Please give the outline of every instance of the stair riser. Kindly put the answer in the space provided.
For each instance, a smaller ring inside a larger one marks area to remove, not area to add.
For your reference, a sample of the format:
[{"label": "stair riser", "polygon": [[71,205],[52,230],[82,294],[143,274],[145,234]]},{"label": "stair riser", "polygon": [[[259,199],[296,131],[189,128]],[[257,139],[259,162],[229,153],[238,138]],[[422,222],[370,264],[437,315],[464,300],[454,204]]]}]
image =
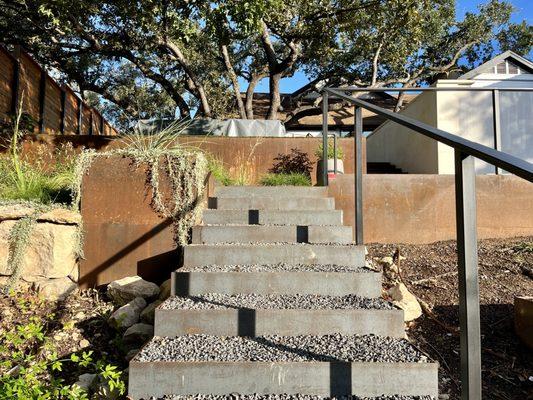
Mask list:
[{"label": "stair riser", "polygon": [[214,208],[222,210],[246,210],[253,209],[276,210],[335,210],[335,202],[334,198],[308,197],[299,197],[295,198],[289,197],[237,197],[233,198],[227,197],[209,198],[210,208]]},{"label": "stair riser", "polygon": [[267,264],[276,264],[281,263],[314,265],[319,264],[330,264],[360,267],[364,266],[365,248],[361,246],[344,246],[306,245],[282,245],[189,245],[184,248],[184,266],[220,265]]},{"label": "stair riser", "polygon": [[322,396],[354,394],[360,396],[374,396],[395,394],[416,396],[421,395],[430,395],[436,398],[438,394],[438,365],[433,363],[380,363],[280,362],[234,362],[154,362],[148,363],[130,362],[129,395],[134,399],[147,398],[151,396],[180,395],[202,393],[219,394],[242,393],[279,394],[283,393],[317,395]]},{"label": "stair riser", "polygon": [[340,273],[318,272],[172,272],[172,295],[179,295],[183,296],[210,293],[237,294],[241,293],[272,294],[309,294],[339,296],[354,294],[364,297],[376,298],[381,296],[381,273]]},{"label": "stair riser", "polygon": [[202,334],[224,336],[246,336],[281,335],[285,336],[306,335],[322,335],[338,333],[350,335],[355,334],[371,334],[401,338],[405,336],[404,329],[403,312],[399,310],[271,310],[232,309],[212,310],[167,310],[157,309],[155,315],[155,336],[164,336],[171,337],[190,334]]},{"label": "stair riser", "polygon": [[327,187],[305,187],[283,186],[272,187],[262,186],[219,186],[215,188],[215,196],[218,198],[228,197],[232,198],[239,197],[327,197]]},{"label": "stair riser", "polygon": [[192,244],[209,244],[229,242],[238,243],[273,243],[277,242],[298,243],[327,243],[348,244],[352,243],[352,228],[348,226],[276,226],[251,225],[233,226],[228,225],[224,226],[197,226],[193,227]]},{"label": "stair riser", "polygon": [[216,210],[209,209],[204,210],[202,219],[204,224],[211,225],[242,224],[267,225],[343,225],[342,210],[288,210],[283,211],[267,210]]}]

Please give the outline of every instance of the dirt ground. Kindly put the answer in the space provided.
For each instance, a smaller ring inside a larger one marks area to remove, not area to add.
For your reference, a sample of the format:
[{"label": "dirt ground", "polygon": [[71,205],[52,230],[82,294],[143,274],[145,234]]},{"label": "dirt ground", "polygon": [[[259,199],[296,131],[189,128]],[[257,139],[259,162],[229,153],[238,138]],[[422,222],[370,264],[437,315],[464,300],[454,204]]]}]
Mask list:
[{"label": "dirt ground", "polygon": [[[533,295],[533,236],[501,240],[484,240],[479,242],[479,269],[482,348],[483,399],[525,400],[533,399],[533,352],[520,342],[514,330],[513,305],[515,296]],[[458,286],[456,244],[453,240],[426,245],[392,245],[372,244],[368,246],[369,255],[376,259],[393,255],[399,247],[401,256],[405,257],[400,263],[402,278],[409,290],[426,303],[433,314],[431,318],[427,312],[409,325],[408,335],[414,343],[440,363],[439,388],[442,398],[459,399],[459,379]]]}]

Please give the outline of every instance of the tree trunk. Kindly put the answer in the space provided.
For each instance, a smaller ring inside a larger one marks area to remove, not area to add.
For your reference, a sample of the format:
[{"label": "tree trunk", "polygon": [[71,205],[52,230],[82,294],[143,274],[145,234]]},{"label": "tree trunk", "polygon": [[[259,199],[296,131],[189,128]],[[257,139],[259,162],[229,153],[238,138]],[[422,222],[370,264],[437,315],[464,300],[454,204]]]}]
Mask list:
[{"label": "tree trunk", "polygon": [[277,114],[281,104],[281,101],[279,89],[279,83],[282,77],[282,73],[279,72],[275,73],[270,73],[269,78],[269,86],[270,104],[267,116],[267,119],[272,120],[277,119]]},{"label": "tree trunk", "polygon": [[247,117],[241,94],[237,74],[236,74],[230,59],[228,49],[226,45],[220,44],[220,51],[223,57],[225,67],[232,82],[233,89],[238,111],[241,119],[246,119]]},{"label": "tree trunk", "polygon": [[252,74],[251,78],[248,85],[246,92],[246,103],[245,107],[246,113],[248,119],[254,119],[253,104],[253,97],[256,85],[258,84],[261,79],[262,79],[269,75],[265,72],[264,73]]},{"label": "tree trunk", "polygon": [[211,117],[211,111],[205,90],[202,84],[196,75],[192,70],[187,60],[181,51],[181,49],[176,44],[166,38],[163,42],[164,44],[174,57],[180,64],[187,75],[194,85],[197,96],[200,101],[201,105],[201,109],[205,117]]}]

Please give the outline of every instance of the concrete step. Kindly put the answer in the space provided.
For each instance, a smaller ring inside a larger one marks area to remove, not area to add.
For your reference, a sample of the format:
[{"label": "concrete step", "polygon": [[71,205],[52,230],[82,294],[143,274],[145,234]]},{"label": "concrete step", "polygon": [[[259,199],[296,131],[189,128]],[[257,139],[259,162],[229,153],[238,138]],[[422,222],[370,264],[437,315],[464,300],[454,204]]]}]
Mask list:
[{"label": "concrete step", "polygon": [[129,394],[133,399],[202,393],[218,395],[237,393],[280,394],[284,393],[325,396],[339,396],[352,395],[368,397],[384,395],[427,396],[438,396],[438,364],[430,362],[405,340],[372,336],[351,336],[343,337],[338,335],[286,337],[282,336],[268,336],[257,338],[235,337],[231,338],[200,335],[191,335],[174,338],[153,338],[129,364]]},{"label": "concrete step", "polygon": [[327,197],[327,187],[278,186],[217,186],[215,189],[215,195],[217,198],[228,197],[292,197],[296,198],[305,197]]},{"label": "concrete step", "polygon": [[227,210],[247,210],[251,209],[255,210],[259,209],[274,210],[331,210],[335,209],[335,202],[334,198],[324,197],[292,197],[284,195],[282,196],[248,197],[213,197],[209,198],[209,208]]},{"label": "concrete step", "polygon": [[349,245],[293,244],[192,244],[184,247],[184,266],[215,265],[260,264],[275,264],[279,263],[298,264],[330,264],[361,267],[365,265],[365,246]]},{"label": "concrete step", "polygon": [[237,294],[241,293],[270,294],[295,294],[293,293],[339,296],[353,294],[363,297],[376,298],[381,296],[381,274],[373,272],[315,272],[309,271],[287,272],[215,272],[193,271],[183,272],[177,271],[172,273],[172,282],[171,289],[172,295],[191,296],[208,293]]},{"label": "concrete step", "polygon": [[192,244],[207,244],[222,243],[229,241],[236,243],[273,243],[277,242],[298,243],[325,243],[348,244],[353,243],[353,237],[352,228],[348,226],[294,226],[287,225],[283,226],[277,225],[207,225],[203,226],[194,226],[192,232]]},{"label": "concrete step", "polygon": [[342,225],[343,221],[342,216],[342,210],[244,210],[228,210],[204,209],[202,219],[204,224],[211,225],[241,224],[278,225]]},{"label": "concrete step", "polygon": [[341,334],[371,334],[401,338],[405,336],[404,327],[403,311],[380,299],[364,299],[352,295],[340,297],[307,295],[224,295],[214,294],[182,297],[178,296],[171,297],[155,310],[155,336],[163,336],[172,337],[190,334],[200,334],[224,336],[243,336],[284,335],[282,336]]}]

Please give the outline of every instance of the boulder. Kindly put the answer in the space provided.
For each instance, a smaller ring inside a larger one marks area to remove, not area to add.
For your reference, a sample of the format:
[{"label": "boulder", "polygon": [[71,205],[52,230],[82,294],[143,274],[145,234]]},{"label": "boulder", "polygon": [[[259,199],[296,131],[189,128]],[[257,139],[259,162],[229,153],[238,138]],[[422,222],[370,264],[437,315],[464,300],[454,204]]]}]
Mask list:
[{"label": "boulder", "polygon": [[128,328],[138,322],[140,315],[142,311],[146,306],[146,301],[142,297],[138,297],[113,312],[109,319],[109,324],[117,329],[124,329]]},{"label": "boulder", "polygon": [[[63,278],[68,276],[77,277],[78,271],[78,263],[76,251],[78,241],[77,226],[73,225],[63,225],[46,222],[34,224],[31,232],[28,246],[23,257],[21,278],[28,282],[34,282],[43,278]],[[11,230],[18,221],[12,220],[5,220],[0,223],[0,275],[11,275],[11,271],[7,264],[9,253],[9,238]]]},{"label": "boulder", "polygon": [[170,297],[171,291],[171,279],[168,279],[162,283],[160,287],[159,300],[163,301]]},{"label": "boulder", "polygon": [[144,343],[150,339],[153,335],[154,329],[152,325],[142,323],[138,323],[133,325],[126,330],[123,337],[123,341],[125,345],[130,346],[132,345],[137,346]]},{"label": "boulder", "polygon": [[[61,207],[57,207],[37,216],[38,221],[46,222],[50,222],[58,224],[70,224],[77,225],[81,223],[82,219],[81,214],[69,209]],[[0,221],[13,220],[17,220],[31,215],[35,213],[35,208],[26,204],[9,204],[0,206]]]},{"label": "boulder", "polygon": [[137,348],[136,348],[127,352],[127,353],[125,357],[126,361],[131,361],[140,350]]},{"label": "boulder", "polygon": [[117,305],[123,305],[136,298],[141,297],[145,299],[151,298],[157,296],[159,292],[159,287],[154,283],[146,281],[138,276],[131,276],[133,277],[128,277],[117,280],[110,283],[107,288],[107,293]]},{"label": "boulder", "polygon": [[404,319],[407,323],[407,321],[411,321],[421,316],[422,312],[421,307],[416,298],[407,288],[403,283],[398,283],[387,291],[388,296],[390,297],[394,305],[395,305],[404,311]]},{"label": "boulder", "polygon": [[157,300],[150,304],[141,312],[140,317],[140,321],[144,323],[154,325],[155,314],[155,310],[162,302],[161,300]]},{"label": "boulder", "polygon": [[33,288],[36,292],[40,294],[45,298],[51,300],[63,300],[72,292],[77,289],[77,284],[67,277],[62,278],[52,279],[44,279],[37,281],[33,282]]},{"label": "boulder", "polygon": [[78,381],[74,384],[87,391],[89,391],[93,386],[97,377],[97,375],[96,374],[92,374],[86,373],[87,374],[83,374],[78,377]]}]

